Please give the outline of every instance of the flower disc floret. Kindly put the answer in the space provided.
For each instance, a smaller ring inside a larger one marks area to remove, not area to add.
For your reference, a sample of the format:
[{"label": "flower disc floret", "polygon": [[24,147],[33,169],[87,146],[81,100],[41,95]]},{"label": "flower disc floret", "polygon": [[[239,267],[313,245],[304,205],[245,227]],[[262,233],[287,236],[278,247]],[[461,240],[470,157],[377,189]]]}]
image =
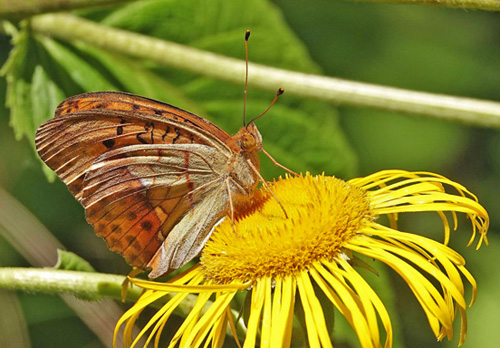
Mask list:
[{"label": "flower disc floret", "polygon": [[323,259],[331,260],[342,251],[342,247],[346,241],[350,240],[367,221],[372,220],[369,204],[364,190],[333,177],[307,175],[275,182],[271,188],[276,194],[286,212],[287,217],[275,198],[266,199],[259,212],[243,218],[232,226],[229,218],[219,226],[211,239],[205,246],[201,260],[206,277],[216,283],[228,283],[236,280],[244,282],[264,277],[274,277],[290,275],[308,268],[312,263]]}]

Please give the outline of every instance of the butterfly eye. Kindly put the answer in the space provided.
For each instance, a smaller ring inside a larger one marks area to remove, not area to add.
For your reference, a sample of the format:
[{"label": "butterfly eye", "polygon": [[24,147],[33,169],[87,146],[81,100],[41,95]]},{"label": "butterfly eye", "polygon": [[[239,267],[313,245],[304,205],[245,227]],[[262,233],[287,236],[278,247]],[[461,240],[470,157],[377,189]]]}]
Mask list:
[{"label": "butterfly eye", "polygon": [[241,140],[241,145],[242,149],[247,150],[247,151],[250,150],[254,149],[256,146],[256,140],[254,136],[250,133],[246,133],[242,135]]}]

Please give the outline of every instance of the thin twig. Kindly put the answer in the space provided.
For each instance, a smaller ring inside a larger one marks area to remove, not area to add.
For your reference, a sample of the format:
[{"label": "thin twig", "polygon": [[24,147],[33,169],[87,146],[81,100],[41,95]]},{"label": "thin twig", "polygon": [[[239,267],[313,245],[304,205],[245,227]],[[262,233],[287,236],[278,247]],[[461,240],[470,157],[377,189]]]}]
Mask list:
[{"label": "thin twig", "polygon": [[466,9],[472,9],[489,10],[496,11],[500,10],[500,2],[497,0],[360,0],[366,2],[389,3],[405,4],[426,5],[431,5],[435,6],[455,8]]},{"label": "thin twig", "polygon": [[44,13],[59,11],[65,11],[91,7],[109,5],[119,3],[129,2],[133,0],[9,0],[2,0],[0,3],[0,18],[5,18],[10,20],[14,18],[22,18],[34,15],[38,15]]},{"label": "thin twig", "polygon": [[[348,105],[373,108],[460,122],[478,126],[500,128],[500,103],[496,102],[407,90],[339,79],[284,70],[251,63],[249,67],[252,75],[252,86],[266,90],[275,90],[277,86],[284,87],[289,95],[318,99],[338,105]],[[235,59],[134,33],[105,26],[67,14],[50,14],[33,17],[32,26],[35,31],[63,40],[70,41],[79,40],[111,51],[151,60],[163,65],[173,67],[232,82],[240,83],[245,71],[245,61]]]}]

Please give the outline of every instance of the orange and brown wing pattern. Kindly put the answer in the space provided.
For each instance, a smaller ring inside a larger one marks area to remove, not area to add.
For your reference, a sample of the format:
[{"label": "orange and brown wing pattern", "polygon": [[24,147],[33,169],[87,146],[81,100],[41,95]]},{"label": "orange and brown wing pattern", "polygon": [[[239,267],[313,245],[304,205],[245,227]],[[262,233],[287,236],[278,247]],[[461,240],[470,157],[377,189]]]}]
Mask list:
[{"label": "orange and brown wing pattern", "polygon": [[110,150],[136,144],[202,144],[214,147],[229,157],[234,146],[229,135],[213,124],[195,115],[169,105],[145,98],[124,93],[108,92],[95,92],[69,98],[62,102],[56,111],[56,117],[41,125],[36,134],[36,147],[41,158],[69,187],[71,192],[79,199],[82,188],[83,177],[94,160],[99,156]]},{"label": "orange and brown wing pattern", "polygon": [[[81,201],[86,210],[86,218],[94,227],[97,234],[105,239],[110,249],[122,253],[129,264],[144,270],[160,246],[189,211],[196,207],[205,196],[221,185],[221,176],[217,173],[218,169],[206,159],[220,156],[213,148],[203,145],[167,145],[153,147],[145,145],[135,145],[111,151],[96,160],[87,173]],[[202,232],[193,229],[187,232],[195,237]],[[220,210],[224,215],[227,208]]]},{"label": "orange and brown wing pattern", "polygon": [[[97,233],[105,239],[112,250],[122,253],[131,265],[141,268],[145,267],[173,228],[177,226],[187,212],[193,209],[203,197],[219,187],[221,174],[228,172],[224,167],[237,146],[228,134],[206,120],[170,105],[145,98],[124,93],[108,92],[97,92],[71,97],[62,102],[56,112],[56,117],[42,124],[36,134],[37,151],[44,162],[55,171],[85,208],[87,219],[94,227]],[[193,237],[207,232],[200,230],[186,231],[188,227],[184,222],[176,234],[193,233]],[[170,237],[171,245],[170,255],[179,248],[186,248],[182,245],[184,238],[174,242]],[[210,222],[226,212],[227,197],[219,210],[213,213]]]},{"label": "orange and brown wing pattern", "polygon": [[129,112],[149,118],[162,122],[166,119],[173,121],[177,124],[188,124],[192,129],[196,129],[199,132],[210,135],[218,139],[222,142],[230,141],[231,137],[221,129],[209,121],[196,115],[166,103],[124,92],[92,92],[73,96],[66,99],[59,104],[55,112],[55,118],[84,111],[112,112],[116,111]]},{"label": "orange and brown wing pattern", "polygon": [[[67,115],[82,115],[90,113],[104,115],[128,114],[134,116],[136,120],[142,121],[144,129],[138,136],[136,140],[143,144],[150,143],[206,143],[223,151],[240,152],[241,148],[235,144],[231,136],[214,124],[203,118],[169,104],[140,96],[122,92],[94,92],[77,95],[66,99],[55,110],[55,119]],[[166,126],[163,133],[159,134],[153,130],[157,124]],[[117,132],[122,134],[123,128],[117,125]],[[108,144],[113,144],[111,138]],[[151,133],[155,133],[155,136],[151,137]],[[161,141],[157,136],[161,135]]]}]

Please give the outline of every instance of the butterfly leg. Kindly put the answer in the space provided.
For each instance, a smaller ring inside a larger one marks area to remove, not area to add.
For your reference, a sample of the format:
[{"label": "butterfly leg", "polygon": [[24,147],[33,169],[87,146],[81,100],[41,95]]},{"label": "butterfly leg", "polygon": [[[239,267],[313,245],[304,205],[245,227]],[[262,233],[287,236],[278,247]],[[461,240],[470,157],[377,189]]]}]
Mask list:
[{"label": "butterfly leg", "polygon": [[283,211],[286,219],[288,216],[285,209],[280,201],[276,196],[269,186],[265,180],[261,175],[259,171],[254,165],[249,158],[248,160],[247,158],[247,162],[249,165],[259,178],[263,185],[270,193],[277,202]]},{"label": "butterfly leg", "polygon": [[225,185],[226,187],[229,200],[230,211],[231,225],[233,232],[234,233],[236,234],[234,226],[234,205],[232,199],[231,192],[230,188],[229,183],[230,178],[226,178],[228,179],[225,179]]},{"label": "butterfly leg", "polygon": [[261,150],[273,163],[275,165],[283,169],[289,173],[295,176],[300,176],[297,173],[289,169],[278,162],[263,148]]},{"label": "butterfly leg", "polygon": [[234,205],[232,199],[231,192],[229,184],[229,179],[226,179],[225,182],[225,184],[227,191],[229,199],[230,211],[230,215],[233,225],[234,223]]}]

